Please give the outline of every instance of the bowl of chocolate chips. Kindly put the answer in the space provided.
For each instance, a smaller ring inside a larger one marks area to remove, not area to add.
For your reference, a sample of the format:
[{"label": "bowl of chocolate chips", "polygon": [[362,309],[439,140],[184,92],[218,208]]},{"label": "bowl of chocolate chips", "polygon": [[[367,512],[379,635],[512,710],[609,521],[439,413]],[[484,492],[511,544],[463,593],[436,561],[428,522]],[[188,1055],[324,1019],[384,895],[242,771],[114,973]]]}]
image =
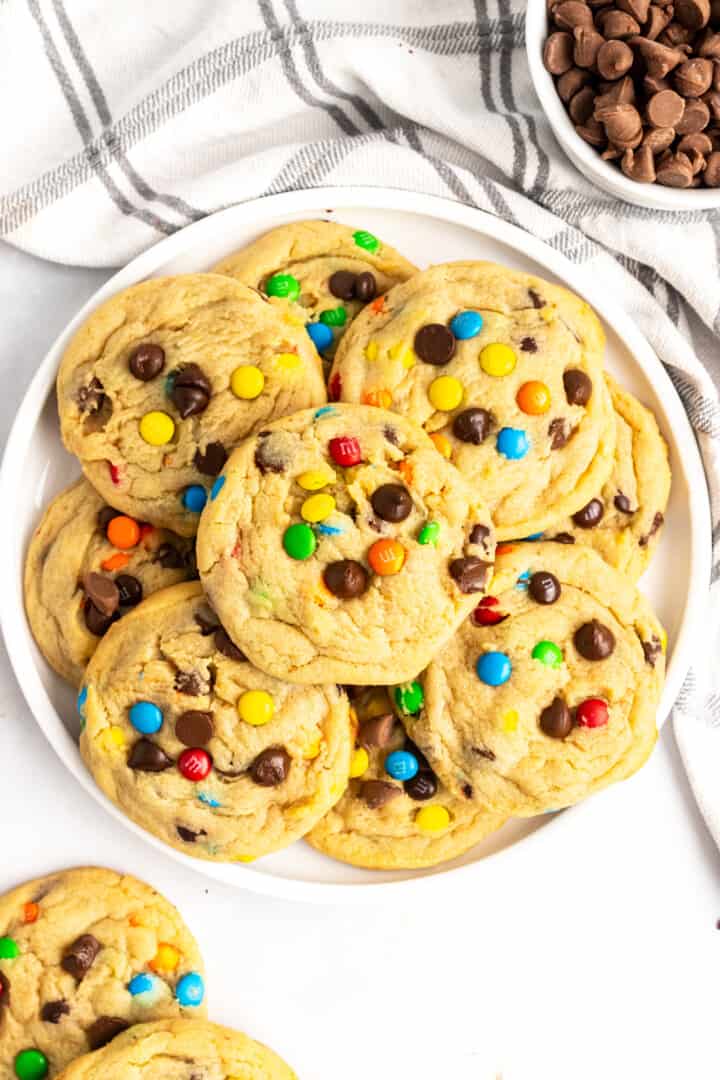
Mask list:
[{"label": "bowl of chocolate chips", "polygon": [[691,211],[720,207],[720,0],[528,0],[526,34],[529,65],[534,85],[554,134],[572,162],[600,188],[633,204],[656,209]]}]

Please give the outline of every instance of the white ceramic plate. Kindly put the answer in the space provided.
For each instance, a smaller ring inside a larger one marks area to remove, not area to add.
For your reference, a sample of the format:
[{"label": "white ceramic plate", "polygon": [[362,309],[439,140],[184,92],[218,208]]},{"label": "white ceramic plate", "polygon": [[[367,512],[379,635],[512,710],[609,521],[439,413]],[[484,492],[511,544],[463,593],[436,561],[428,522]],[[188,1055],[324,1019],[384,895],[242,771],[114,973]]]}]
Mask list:
[{"label": "white ceramic plate", "polygon": [[310,217],[325,217],[373,231],[422,267],[431,262],[470,258],[489,259],[554,279],[583,294],[603,318],[608,335],[608,365],[622,382],[654,410],[670,447],[674,481],[666,525],[656,557],[643,585],[668,631],[668,677],[658,719],[664,720],[687,672],[710,574],[710,521],[706,484],[694,437],[680,401],[655,354],[630,319],[566,259],[526,233],[480,211],[434,197],[381,189],[325,189],[274,196],[228,209],[187,228],[144,253],[113,277],[71,322],[44,359],[24,399],[9,438],[0,480],[0,505],[13,508],[12,526],[0,531],[0,593],[3,597],[2,624],[8,651],[29,706],[53,747],[79,782],[126,827],[175,858],[216,879],[267,894],[313,901],[354,901],[390,891],[427,890],[466,876],[489,874],[496,859],[521,858],[528,844],[562,838],[562,821],[569,812],[511,823],[463,857],[431,870],[376,873],[353,868],[319,855],[302,842],[250,865],[214,863],[192,859],[168,847],[131,823],[99,792],[81,760],[77,745],[78,720],[74,694],[49,668],[36,649],[25,618],[21,586],[24,554],[33,528],[51,497],[78,474],[78,465],[61,447],[53,385],[60,355],[70,336],[93,308],[119,290],[147,277],[208,269],[219,258],[276,225]]}]

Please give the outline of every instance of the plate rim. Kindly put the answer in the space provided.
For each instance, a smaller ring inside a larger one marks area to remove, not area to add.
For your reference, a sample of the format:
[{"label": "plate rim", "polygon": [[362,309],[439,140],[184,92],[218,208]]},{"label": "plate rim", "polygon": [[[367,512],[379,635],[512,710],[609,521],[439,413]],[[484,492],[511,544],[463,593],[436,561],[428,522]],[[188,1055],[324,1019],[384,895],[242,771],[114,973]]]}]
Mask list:
[{"label": "plate rim", "polygon": [[[481,209],[440,196],[399,189],[357,186],[323,187],[264,196],[228,207],[184,228],[142,252],[117,271],[87,301],[52,342],[26,390],[9,433],[0,472],[0,497],[5,505],[12,505],[13,476],[48,397],[53,391],[59,355],[72,334],[89,313],[113,293],[153,274],[156,268],[187,249],[205,229],[216,228],[218,220],[226,219],[234,224],[261,224],[267,217],[316,212],[326,207],[409,213],[464,227],[502,243],[535,261],[584,296],[625,345],[654,388],[668,415],[687,482],[691,526],[690,570],[685,607],[657,715],[661,728],[690,668],[694,638],[700,626],[711,569],[710,508],[707,482],[695,436],[681,401],[663,365],[633,319],[611,296],[597,297],[587,268],[579,267],[536,236]],[[410,889],[427,893],[500,861],[506,863],[550,833],[559,835],[561,823],[577,816],[590,799],[555,815],[554,819],[513,845],[462,866],[437,866],[420,876],[388,881],[322,882],[258,873],[249,866],[237,865],[237,882],[212,872],[214,867],[228,865],[192,858],[172,848],[135,824],[99,790],[80,758],[78,747],[66,729],[41,680],[31,649],[32,640],[25,613],[22,583],[24,548],[16,559],[19,538],[14,529],[0,531],[0,578],[9,601],[0,607],[0,622],[10,663],[31,714],[63,764],[93,799],[142,839],[194,871],[233,887],[288,900],[302,900],[316,903],[361,902],[371,899],[404,898]],[[52,729],[56,719],[63,731],[59,739]]]}]

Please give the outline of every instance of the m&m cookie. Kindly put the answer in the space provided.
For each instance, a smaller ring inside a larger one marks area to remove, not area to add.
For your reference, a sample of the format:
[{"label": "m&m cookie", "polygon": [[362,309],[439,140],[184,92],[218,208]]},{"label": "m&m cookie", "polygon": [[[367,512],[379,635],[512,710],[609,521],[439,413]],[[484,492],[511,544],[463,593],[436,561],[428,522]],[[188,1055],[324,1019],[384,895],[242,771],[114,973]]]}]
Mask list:
[{"label": "m&m cookie", "polygon": [[25,608],[36,644],[56,672],[73,685],[79,685],[84,670],[99,641],[111,624],[157,590],[197,576],[192,541],[166,530],[148,525],[110,507],[86,480],[80,480],[59,494],[48,507],[31,538],[24,569]]},{"label": "m&m cookie", "polygon": [[490,592],[418,679],[422,701],[395,698],[408,731],[434,770],[455,795],[508,814],[530,815],[569,805],[614,781],[624,779],[636,771],[649,756],[656,738],[655,716],[665,672],[665,634],[649,605],[628,579],[606,564],[592,548],[545,543],[520,543],[500,548]]},{"label": "m&m cookie", "polygon": [[456,468],[442,457],[420,427],[402,416],[368,406],[330,405],[317,410],[307,410],[269,425],[235,451],[225,468],[222,488],[204,510],[198,535],[198,565],[207,595],[232,638],[259,668],[288,681],[364,685],[411,679],[429,660],[481,598],[492,571],[494,538],[491,520],[480,493],[471,489]]},{"label": "m&m cookie", "polygon": [[175,848],[195,857],[219,861],[246,861],[282,848],[308,831],[341,796],[347,783],[352,737],[347,696],[334,685],[301,687],[282,682],[260,672],[234,643],[207,602],[198,583],[188,583],[158,592],[107,632],[88,667],[78,704],[85,722],[80,741],[81,754],[101,789],[136,823]]},{"label": "m&m cookie", "polygon": [[95,310],[73,337],[62,358],[57,384],[62,437],[67,449],[79,458],[87,479],[110,504],[138,520],[170,528],[184,536],[195,535],[200,511],[231,450],[241,439],[276,417],[326,401],[320,362],[305,329],[253,290],[227,277],[209,273],[146,280],[119,293]]},{"label": "m&m cookie", "polygon": [[63,871],[21,885],[0,898],[0,1074],[8,1080],[43,1080],[57,1077],[73,1059],[99,1049],[135,1023],[206,1015],[204,968],[196,942],[173,905],[151,887],[133,877],[102,868],[90,867]]},{"label": "m&m cookie", "polygon": [[500,540],[530,536],[583,507],[602,487],[612,468],[616,426],[602,371],[605,334],[590,306],[569,291],[527,274],[486,262],[460,262],[434,266],[388,292],[381,309],[365,308],[349,329],[338,348],[329,382],[330,395],[343,401],[381,404],[423,425],[442,456],[453,463],[488,503]]}]

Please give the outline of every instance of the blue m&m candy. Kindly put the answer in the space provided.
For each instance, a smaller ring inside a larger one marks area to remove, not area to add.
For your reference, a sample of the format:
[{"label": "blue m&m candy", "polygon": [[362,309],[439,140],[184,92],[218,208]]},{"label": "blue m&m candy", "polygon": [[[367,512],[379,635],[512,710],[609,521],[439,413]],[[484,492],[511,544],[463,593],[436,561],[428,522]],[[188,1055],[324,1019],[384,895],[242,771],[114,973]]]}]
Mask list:
[{"label": "blue m&m candy", "polygon": [[331,346],[333,340],[333,333],[331,327],[320,322],[306,324],[306,329],[318,352],[322,352]]},{"label": "blue m&m candy", "polygon": [[211,489],[210,496],[211,501],[214,501],[217,497],[222,489],[225,483],[225,477],[221,475],[217,477],[213,484]]},{"label": "blue m&m candy", "polygon": [[146,973],[142,973],[133,977],[128,984],[127,989],[132,996],[137,996],[152,991],[155,985],[155,976]]},{"label": "blue m&m candy", "polygon": [[498,453],[510,460],[520,460],[527,454],[530,448],[530,441],[525,431],[520,429],[505,427],[499,431],[496,440],[496,448]]},{"label": "blue m&m candy", "polygon": [[394,779],[402,782],[410,780],[416,776],[419,770],[419,763],[415,755],[407,751],[399,750],[389,754],[385,760],[385,772]]},{"label": "blue m&m candy", "polygon": [[146,735],[155,733],[160,730],[163,724],[163,715],[158,706],[153,703],[146,701],[139,701],[130,708],[129,715],[130,722],[135,729],[141,733]]},{"label": "blue m&m candy", "polygon": [[88,693],[87,686],[83,686],[80,691],[77,698],[77,712],[83,721],[85,718],[85,709]]},{"label": "blue m&m candy", "polygon": [[481,315],[476,311],[469,310],[460,312],[453,317],[449,325],[454,337],[458,340],[465,340],[473,338],[479,334],[483,325],[483,320]]},{"label": "blue m&m candy", "polygon": [[197,1007],[202,1003],[205,991],[204,982],[202,978],[198,973],[190,972],[182,977],[178,982],[175,991],[177,1000],[181,1006],[190,1007]]},{"label": "blue m&m candy", "polygon": [[200,485],[190,485],[184,491],[182,497],[182,505],[189,511],[193,513],[200,513],[203,509],[207,501],[207,493],[204,487]]},{"label": "blue m&m candy", "polygon": [[510,677],[512,669],[510,658],[503,652],[492,651],[484,654],[479,657],[476,664],[477,675],[482,682],[490,686],[499,686],[507,682]]}]

